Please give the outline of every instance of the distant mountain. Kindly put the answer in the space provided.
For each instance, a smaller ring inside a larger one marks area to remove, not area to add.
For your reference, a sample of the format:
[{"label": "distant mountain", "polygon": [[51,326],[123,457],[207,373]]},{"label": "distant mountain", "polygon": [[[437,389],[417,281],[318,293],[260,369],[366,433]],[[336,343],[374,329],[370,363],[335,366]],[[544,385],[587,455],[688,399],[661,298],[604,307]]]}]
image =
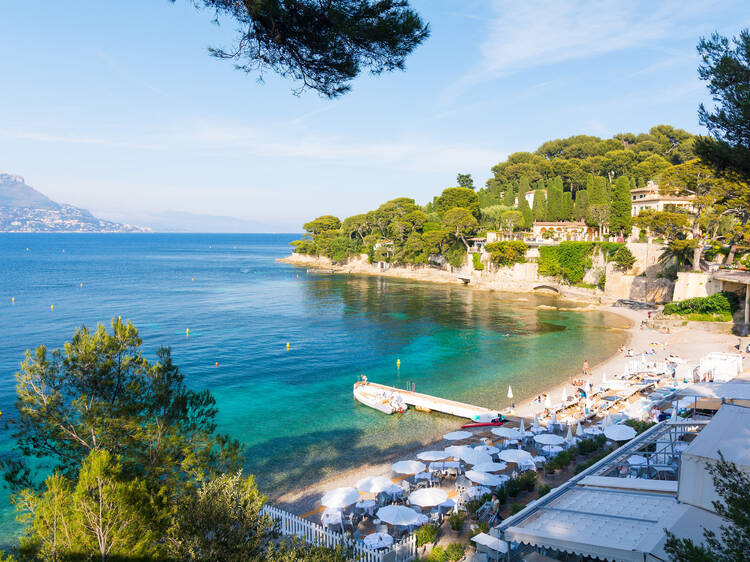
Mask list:
[{"label": "distant mountain", "polygon": [[86,210],[70,205],[55,202],[25,183],[21,176],[0,173],[0,232],[146,232],[151,229],[99,219]]}]

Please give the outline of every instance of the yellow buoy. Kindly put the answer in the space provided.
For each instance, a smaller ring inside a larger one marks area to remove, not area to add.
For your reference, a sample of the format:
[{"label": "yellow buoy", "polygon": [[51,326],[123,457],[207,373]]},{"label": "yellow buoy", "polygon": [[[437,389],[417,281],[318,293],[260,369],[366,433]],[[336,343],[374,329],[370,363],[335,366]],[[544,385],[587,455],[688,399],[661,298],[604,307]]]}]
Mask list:
[{"label": "yellow buoy", "polygon": [[53,310],[54,309],[54,305],[50,305],[50,309]]},{"label": "yellow buoy", "polygon": [[401,364],[400,358],[398,358],[396,364],[397,364],[397,368],[400,368],[400,364]]},{"label": "yellow buoy", "polygon": [[28,246],[26,249],[27,253],[29,250]]},{"label": "yellow buoy", "polygon": [[12,304],[14,304],[15,299],[13,296],[12,298],[11,301],[12,299]]},{"label": "yellow buoy", "polygon": [[286,344],[286,349],[289,350],[290,348],[290,344],[288,341]]},{"label": "yellow buoy", "polygon": [[186,331],[186,337],[189,337],[189,328],[187,328]]},{"label": "yellow buoy", "polygon": [[194,282],[195,279],[194,278],[190,278],[192,279],[190,280]]},{"label": "yellow buoy", "polygon": [[82,287],[83,287],[83,283],[80,283],[79,286]]}]

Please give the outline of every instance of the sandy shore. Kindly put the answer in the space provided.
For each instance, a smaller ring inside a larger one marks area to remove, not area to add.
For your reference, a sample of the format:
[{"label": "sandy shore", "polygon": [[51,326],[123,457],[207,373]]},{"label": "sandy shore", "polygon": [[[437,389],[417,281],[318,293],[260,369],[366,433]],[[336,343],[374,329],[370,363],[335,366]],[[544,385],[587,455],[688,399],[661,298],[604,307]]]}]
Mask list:
[{"label": "sandy shore", "polygon": [[[647,318],[647,312],[611,307],[602,307],[597,309],[617,314],[623,321],[623,326],[610,329],[623,329],[629,333],[625,348],[631,348],[637,354],[654,348],[655,354],[650,357],[650,361],[664,361],[667,355],[673,354],[691,362],[696,362],[705,354],[712,351],[737,352],[738,337],[732,335],[711,333],[683,327],[673,328],[670,334],[662,334],[650,329],[640,330],[641,322]],[[320,509],[319,499],[326,491],[343,486],[352,486],[360,479],[368,476],[391,475],[390,465],[397,460],[414,459],[417,453],[424,450],[444,448],[448,443],[441,439],[427,440],[416,446],[401,448],[387,458],[372,461],[310,485],[273,494],[271,500],[275,505],[300,515]],[[618,352],[607,360],[591,367],[591,375],[595,384],[600,383],[604,374],[609,378],[625,372],[629,358],[624,353]],[[514,414],[530,420],[540,405],[530,403],[531,397],[519,397]],[[547,390],[554,402],[558,401],[564,382]],[[483,436],[490,435],[486,429],[473,431]],[[456,419],[457,430],[464,421]],[[581,366],[585,358],[581,357]]]}]

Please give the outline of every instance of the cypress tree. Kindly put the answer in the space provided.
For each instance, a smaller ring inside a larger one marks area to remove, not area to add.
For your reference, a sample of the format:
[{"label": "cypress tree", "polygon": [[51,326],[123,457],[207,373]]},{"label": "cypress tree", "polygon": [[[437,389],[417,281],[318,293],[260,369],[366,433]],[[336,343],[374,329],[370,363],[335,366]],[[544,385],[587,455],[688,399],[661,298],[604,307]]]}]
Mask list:
[{"label": "cypress tree", "polygon": [[588,195],[587,190],[580,190],[576,192],[574,207],[573,212],[573,216],[575,220],[580,220],[584,218],[586,214],[588,207]]},{"label": "cypress tree", "polygon": [[533,220],[538,222],[548,220],[547,215],[547,206],[546,197],[544,191],[538,188],[534,193],[532,215],[533,213]]},{"label": "cypress tree", "polygon": [[559,176],[553,179],[548,185],[547,202],[547,212],[548,220],[555,221],[564,220],[562,181]]},{"label": "cypress tree", "polygon": [[610,208],[609,224],[610,232],[617,233],[623,236],[629,235],[631,228],[631,208],[630,181],[627,176],[620,176],[615,180],[612,193],[612,198]]},{"label": "cypress tree", "polygon": [[573,202],[572,193],[568,191],[563,193],[562,204],[562,220],[569,221],[573,219],[573,208],[574,204]]},{"label": "cypress tree", "polygon": [[526,195],[529,190],[529,182],[527,177],[523,176],[520,181],[518,191],[518,208],[523,217],[523,229],[530,229],[533,222],[533,214],[526,197]]},{"label": "cypress tree", "polygon": [[513,207],[515,204],[515,190],[513,184],[508,184],[505,192],[503,198],[502,205],[509,207]]}]

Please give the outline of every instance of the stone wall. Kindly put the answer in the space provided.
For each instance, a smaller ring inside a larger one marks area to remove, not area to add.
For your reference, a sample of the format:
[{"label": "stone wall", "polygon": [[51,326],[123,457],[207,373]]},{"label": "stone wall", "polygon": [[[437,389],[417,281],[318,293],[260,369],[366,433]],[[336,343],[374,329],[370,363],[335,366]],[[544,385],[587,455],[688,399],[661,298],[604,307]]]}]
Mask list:
[{"label": "stone wall", "polygon": [[671,301],[675,286],[674,282],[668,279],[637,275],[633,275],[610,272],[611,264],[608,268],[607,279],[605,287],[605,295],[615,299],[628,299],[658,304],[662,304]]},{"label": "stone wall", "polygon": [[696,272],[690,271],[688,272],[677,272],[678,279],[675,285],[673,300],[680,301],[696,297],[706,297],[717,292],[721,291],[721,282],[710,279],[709,274],[704,272]]}]

